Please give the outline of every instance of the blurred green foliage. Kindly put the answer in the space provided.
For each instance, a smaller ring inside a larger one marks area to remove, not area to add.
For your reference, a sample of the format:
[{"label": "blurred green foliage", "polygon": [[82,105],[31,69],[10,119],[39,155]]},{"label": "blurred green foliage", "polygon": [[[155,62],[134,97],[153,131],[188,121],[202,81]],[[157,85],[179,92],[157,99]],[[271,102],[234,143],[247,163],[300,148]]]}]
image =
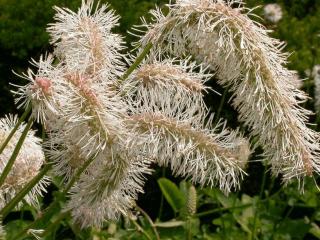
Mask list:
[{"label": "blurred green foliage", "polygon": [[[137,219],[121,219],[119,223],[108,223],[105,228],[81,230],[68,218],[58,225],[46,239],[102,239],[157,239],[157,233],[163,239],[205,239],[209,240],[230,239],[277,239],[282,240],[297,239],[320,239],[320,210],[319,191],[312,180],[307,179],[305,194],[300,194],[295,183],[285,188],[280,186],[280,182],[265,173],[265,168],[261,163],[251,162],[248,169],[249,175],[244,181],[242,190],[226,197],[219,191],[215,189],[197,187],[197,212],[193,214],[187,211],[188,191],[191,187],[190,183],[173,178],[168,170],[164,171],[158,170],[148,181],[146,185],[146,194],[140,198],[138,203],[144,210]],[[58,5],[76,9],[80,4],[81,0],[48,0],[44,1],[30,0],[0,0],[0,84],[2,91],[0,98],[1,114],[16,112],[8,82],[19,83],[23,82],[11,73],[12,69],[19,73],[25,71],[31,58],[37,59],[39,55],[51,50],[48,35],[45,30],[48,23],[52,22],[54,12],[51,6]],[[263,4],[278,2],[282,7],[284,14],[283,18],[277,25],[269,23],[262,19],[255,19],[274,31],[271,35],[287,43],[285,50],[291,53],[289,60],[288,67],[299,72],[302,78],[309,78],[305,71],[320,63],[320,2],[316,0],[246,0],[247,7],[262,6],[254,12],[263,17]],[[126,33],[131,26],[139,23],[140,16],[147,16],[147,12],[157,4],[162,5],[167,2],[163,0],[109,0],[110,5],[121,16],[120,25],[115,31],[124,35],[128,45],[136,39]],[[23,226],[36,217],[36,210],[25,207],[21,211],[10,214],[4,221],[8,234],[13,234]],[[223,102],[221,116],[229,120],[232,127],[238,126],[236,113],[227,102]],[[221,97],[210,94],[205,98],[209,108],[215,111],[219,108]],[[43,202],[44,207],[58,196],[56,184],[52,184]],[[306,79],[303,87],[312,96],[313,83],[311,79]],[[312,100],[307,103],[306,107],[313,110]],[[220,92],[224,90],[211,82]],[[55,219],[44,222],[42,227]]]}]

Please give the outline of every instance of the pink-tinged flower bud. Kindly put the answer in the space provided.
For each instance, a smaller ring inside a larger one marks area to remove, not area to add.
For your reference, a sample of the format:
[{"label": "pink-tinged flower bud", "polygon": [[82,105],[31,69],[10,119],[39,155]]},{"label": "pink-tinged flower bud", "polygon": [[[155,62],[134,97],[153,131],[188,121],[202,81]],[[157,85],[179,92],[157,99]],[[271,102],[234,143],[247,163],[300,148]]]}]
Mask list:
[{"label": "pink-tinged flower bud", "polygon": [[36,77],[35,79],[35,83],[34,88],[37,89],[35,88],[40,88],[42,92],[46,95],[50,95],[50,89],[52,84],[50,79],[43,77]]}]

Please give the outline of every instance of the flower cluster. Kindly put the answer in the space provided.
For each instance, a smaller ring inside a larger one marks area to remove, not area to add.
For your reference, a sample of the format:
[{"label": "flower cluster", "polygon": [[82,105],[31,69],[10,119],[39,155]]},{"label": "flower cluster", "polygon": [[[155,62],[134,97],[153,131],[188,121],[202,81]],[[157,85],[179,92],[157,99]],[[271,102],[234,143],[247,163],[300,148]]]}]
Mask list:
[{"label": "flower cluster", "polygon": [[[33,116],[45,127],[47,138],[44,144],[47,156],[54,166],[53,173],[62,177],[70,184],[79,170],[87,166],[69,192],[69,200],[64,208],[71,210],[74,220],[82,226],[101,225],[105,219],[116,219],[121,215],[128,215],[143,187],[146,175],[151,173],[152,164],[169,167],[174,174],[191,179],[194,184],[217,186],[226,193],[239,186],[251,153],[249,141],[237,130],[229,130],[222,119],[215,126],[203,100],[203,95],[211,90],[206,84],[214,72],[222,85],[228,87],[233,93],[233,104],[239,112],[239,119],[251,130],[252,136],[258,136],[258,142],[264,149],[265,159],[270,162],[274,175],[283,174],[285,181],[306,176],[320,171],[319,158],[318,134],[306,127],[307,111],[297,105],[306,99],[306,95],[297,88],[296,73],[284,67],[287,55],[280,52],[284,44],[269,37],[264,27],[248,18],[252,13],[237,1],[207,0],[179,0],[174,4],[168,4],[169,11],[166,16],[159,10],[152,11],[156,23],[143,23],[147,30],[138,43],[142,46],[153,45],[150,53],[142,62],[137,60],[142,56],[130,56],[122,54],[124,48],[122,37],[111,31],[118,23],[118,17],[106,5],[94,6],[93,1],[84,1],[76,14],[68,9],[56,8],[55,23],[50,24],[48,31],[55,49],[53,55],[48,55],[33,63],[39,70],[35,73],[30,70],[23,77],[30,82],[25,86],[19,87],[16,93],[19,106],[32,106]],[[134,69],[126,69],[126,63],[137,63]],[[167,58],[174,55],[180,59]],[[144,52],[141,47],[137,54]]]},{"label": "flower cluster", "polygon": [[37,74],[30,70],[23,77],[31,82],[16,91],[17,99],[21,106],[32,104],[33,114],[37,120],[43,124],[48,136],[45,145],[47,155],[54,164],[54,174],[63,176],[69,182],[77,170],[89,161],[91,162],[70,191],[70,199],[65,209],[71,210],[75,221],[83,227],[90,225],[101,225],[105,219],[116,219],[122,214],[126,215],[133,206],[138,193],[143,191],[145,175],[151,173],[150,164],[155,163],[165,166],[170,166],[175,174],[188,177],[195,183],[217,185],[227,193],[234,187],[239,187],[239,182],[244,173],[243,169],[251,153],[248,142],[238,132],[227,130],[222,122],[213,128],[211,119],[207,120],[208,112],[202,99],[203,95],[208,89],[204,84],[211,76],[203,67],[187,60],[180,61],[173,59],[155,59],[151,57],[144,62],[123,82],[125,56],[120,53],[123,48],[122,38],[110,31],[117,23],[118,17],[104,5],[94,8],[92,1],[84,1],[76,14],[68,9],[56,8],[55,23],[51,24],[48,29],[55,48],[54,55],[49,55],[34,63],[38,68]]},{"label": "flower cluster", "polygon": [[[44,154],[41,145],[40,146],[41,140],[33,135],[36,133],[32,130],[29,130],[28,134],[14,163],[12,168],[0,189],[0,208],[2,208],[34,177],[38,174],[44,162]],[[2,172],[11,156],[12,153],[21,135],[25,125],[23,124],[18,128],[17,132],[9,142],[7,146],[0,155],[0,172]],[[27,203],[34,206],[38,206],[38,201],[37,197],[41,196],[49,182],[47,177],[45,177],[35,186],[31,190],[24,198]],[[17,117],[10,115],[0,119],[0,144],[2,144],[14,127],[17,122]]]},{"label": "flower cluster", "polygon": [[145,21],[141,27],[147,29],[145,34],[141,38],[139,44],[145,45],[152,41],[154,55],[168,53],[177,56],[184,56],[191,53],[197,60],[203,63],[215,72],[220,84],[230,89],[233,93],[233,105],[239,112],[239,120],[249,127],[252,135],[260,137],[258,142],[264,149],[265,158],[271,165],[271,169],[274,175],[282,175],[285,182],[293,178],[303,179],[304,176],[311,175],[313,171],[320,172],[318,134],[306,126],[307,116],[311,113],[298,105],[307,99],[306,94],[296,88],[295,72],[285,68],[287,54],[281,53],[283,43],[268,36],[268,32],[263,26],[249,18],[252,13],[250,9],[246,9],[240,2],[231,0],[226,1],[214,0],[178,0],[175,4],[168,4],[169,10],[166,16],[159,9],[151,11],[155,21],[150,24]]},{"label": "flower cluster", "polygon": [[56,8],[55,23],[50,24],[48,31],[55,49],[53,54],[32,62],[39,70],[35,73],[30,70],[22,76],[29,81],[28,85],[19,87],[16,93],[19,106],[27,106],[31,103],[33,116],[44,126],[48,136],[44,144],[47,156],[54,165],[53,174],[63,176],[68,183],[80,168],[89,163],[69,192],[70,198],[65,208],[71,210],[74,220],[83,227],[91,225],[101,225],[105,219],[115,219],[121,215],[127,215],[134,206],[139,193],[143,191],[145,175],[151,173],[151,164],[156,163],[162,166],[170,166],[175,174],[188,177],[195,183],[217,185],[227,194],[232,188],[237,188],[244,173],[244,168],[251,152],[249,142],[236,131],[227,130],[222,122],[213,128],[211,119],[207,120],[208,112],[202,98],[204,93],[209,90],[204,83],[212,76],[201,66],[186,60],[147,58],[127,79],[123,79],[125,72],[125,61],[130,62],[131,58],[121,54],[123,47],[122,37],[110,31],[117,25],[118,17],[104,5],[94,7],[93,1],[84,1],[76,14],[68,9]]}]

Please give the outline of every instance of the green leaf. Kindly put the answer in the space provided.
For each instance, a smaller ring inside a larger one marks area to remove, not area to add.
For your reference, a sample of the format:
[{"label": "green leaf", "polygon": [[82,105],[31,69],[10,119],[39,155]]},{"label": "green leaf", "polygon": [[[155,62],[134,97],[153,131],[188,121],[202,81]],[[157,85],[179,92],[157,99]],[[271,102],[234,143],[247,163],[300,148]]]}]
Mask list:
[{"label": "green leaf", "polygon": [[23,228],[27,226],[30,222],[28,221],[18,220],[14,220],[9,222],[4,226],[5,232],[6,230],[7,237],[11,237],[16,234],[17,229]]},{"label": "green leaf", "polygon": [[158,183],[163,194],[165,198],[170,205],[174,211],[174,212],[178,212],[184,206],[186,201],[183,194],[179,189],[176,184],[175,184],[171,181],[165,178],[160,178],[158,181]]},{"label": "green leaf", "polygon": [[320,239],[320,229],[318,225],[314,223],[311,223],[311,229],[309,230],[309,234],[310,233],[318,239]]},{"label": "green leaf", "polygon": [[291,236],[295,236],[296,239],[303,239],[303,238],[308,231],[310,230],[311,226],[309,223],[305,223],[307,222],[303,219],[296,220],[288,219],[283,221],[282,221],[278,231],[279,234],[287,234]]}]

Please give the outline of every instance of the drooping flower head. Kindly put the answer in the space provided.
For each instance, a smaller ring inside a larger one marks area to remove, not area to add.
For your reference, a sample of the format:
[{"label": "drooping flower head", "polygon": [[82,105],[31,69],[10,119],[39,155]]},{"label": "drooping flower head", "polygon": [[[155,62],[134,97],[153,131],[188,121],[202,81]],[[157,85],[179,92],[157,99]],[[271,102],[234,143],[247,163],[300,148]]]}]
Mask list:
[{"label": "drooping flower head", "polygon": [[[208,89],[204,84],[211,75],[206,73],[201,67],[199,72],[194,72],[194,64],[183,61],[176,63],[169,60],[164,60],[142,64],[130,77],[131,85],[136,87],[132,90],[136,93],[133,98],[129,99],[130,113],[126,120],[128,128],[137,133],[140,137],[142,151],[151,159],[161,166],[169,166],[175,174],[189,178],[194,182],[203,185],[217,186],[226,193],[230,192],[232,188],[237,188],[244,172],[242,168],[248,160],[250,153],[249,143],[236,132],[228,131],[222,123],[213,128],[211,118],[205,123],[208,112],[203,101],[203,94]],[[245,148],[245,151],[239,150]]]},{"label": "drooping flower head", "polygon": [[166,16],[159,10],[150,12],[154,15],[155,22],[150,24],[144,22],[143,27],[147,28],[146,34],[141,37],[140,43],[144,46],[149,42],[153,43],[153,51],[159,53],[168,53],[178,56],[184,56],[191,53],[198,60],[209,66],[211,70],[215,72],[220,84],[230,89],[233,93],[233,105],[239,112],[239,119],[251,129],[251,134],[259,137],[259,144],[264,148],[265,158],[271,164],[271,168],[274,175],[283,175],[283,180],[286,182],[293,178],[303,179],[303,177],[312,175],[313,171],[320,173],[319,154],[320,150],[318,140],[320,135],[306,126],[307,116],[312,113],[300,107],[299,103],[306,100],[306,95],[295,87],[294,79],[294,72],[284,67],[287,61],[287,54],[281,53],[283,43],[268,36],[268,32],[263,26],[249,18],[251,11],[242,6],[233,8],[235,1],[207,0],[178,0],[175,4],[168,4],[169,10]]},{"label": "drooping flower head", "polygon": [[114,145],[113,149],[106,150],[88,170],[87,173],[82,175],[79,181],[71,190],[71,198],[66,208],[72,211],[73,220],[79,224],[84,228],[90,226],[102,226],[105,220],[117,220],[121,215],[126,216],[130,215],[130,210],[134,207],[139,193],[143,193],[143,187],[145,180],[145,175],[151,173],[150,164],[151,162],[141,156],[140,157],[128,152],[122,148],[120,152]]}]

